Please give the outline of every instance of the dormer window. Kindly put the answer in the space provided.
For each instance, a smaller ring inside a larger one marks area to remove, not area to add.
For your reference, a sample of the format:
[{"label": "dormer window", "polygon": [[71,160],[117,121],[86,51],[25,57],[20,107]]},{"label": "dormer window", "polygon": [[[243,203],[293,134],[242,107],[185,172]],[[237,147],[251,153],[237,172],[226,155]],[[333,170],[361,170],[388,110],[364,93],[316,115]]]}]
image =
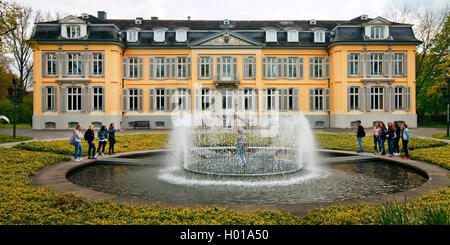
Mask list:
[{"label": "dormer window", "polygon": [[296,30],[290,30],[287,32],[288,36],[288,42],[298,42],[298,31]]},{"label": "dormer window", "polygon": [[223,19],[223,24],[226,25],[230,25],[230,21],[226,19],[224,21]]},{"label": "dormer window", "polygon": [[138,31],[134,30],[130,30],[128,31],[127,32],[127,42],[137,42],[138,40]]},{"label": "dormer window", "polygon": [[267,30],[266,33],[266,42],[277,42],[277,31],[273,30]]},{"label": "dormer window", "polygon": [[370,33],[370,38],[373,39],[385,39],[385,27],[383,26],[371,26]]},{"label": "dormer window", "polygon": [[81,15],[82,19],[88,19],[89,17],[89,15],[87,14],[83,14]]},{"label": "dormer window", "polygon": [[67,34],[67,38],[80,38],[81,36],[81,26],[79,25],[67,25],[66,28]]},{"label": "dormer window", "polygon": [[164,42],[165,40],[165,30],[155,30],[154,33],[154,40],[152,41],[157,42]]},{"label": "dormer window", "polygon": [[186,42],[187,40],[187,31],[185,30],[177,30],[176,33],[176,42]]},{"label": "dormer window", "polygon": [[315,19],[311,19],[310,21],[310,25],[316,25],[316,20]]},{"label": "dormer window", "polygon": [[317,43],[324,43],[325,41],[325,31],[321,30],[318,30],[314,32],[314,42]]},{"label": "dormer window", "polygon": [[138,16],[135,20],[135,24],[139,25],[142,24],[143,18],[139,17]]}]

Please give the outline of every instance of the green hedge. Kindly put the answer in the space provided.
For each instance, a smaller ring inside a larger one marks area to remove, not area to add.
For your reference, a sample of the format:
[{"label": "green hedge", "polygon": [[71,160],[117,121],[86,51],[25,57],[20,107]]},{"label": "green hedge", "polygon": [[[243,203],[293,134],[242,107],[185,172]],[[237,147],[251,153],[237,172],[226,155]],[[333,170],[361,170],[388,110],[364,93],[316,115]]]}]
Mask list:
[{"label": "green hedge", "polygon": [[13,138],[12,136],[4,134],[0,134],[0,143],[13,142],[18,142],[32,139],[32,137],[20,136],[16,136],[16,138]]}]

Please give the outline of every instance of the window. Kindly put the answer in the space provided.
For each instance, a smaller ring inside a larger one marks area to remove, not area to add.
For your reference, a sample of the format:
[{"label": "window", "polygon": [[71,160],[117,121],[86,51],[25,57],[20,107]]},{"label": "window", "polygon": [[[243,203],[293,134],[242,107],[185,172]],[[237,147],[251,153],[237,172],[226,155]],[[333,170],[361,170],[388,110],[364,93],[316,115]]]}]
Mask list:
[{"label": "window", "polygon": [[92,53],[92,75],[97,76],[103,75],[104,74],[103,71],[104,57],[103,53]]},{"label": "window", "polygon": [[137,42],[138,40],[138,31],[134,30],[131,30],[127,31],[127,41],[130,42]]},{"label": "window", "polygon": [[57,75],[57,57],[56,53],[46,53],[45,55],[46,63],[46,67],[45,74],[42,75],[48,75],[52,76]]},{"label": "window", "polygon": [[129,110],[132,111],[138,111],[138,97],[139,99],[138,93],[138,89],[129,89]]},{"label": "window", "polygon": [[165,89],[156,89],[156,110],[159,111],[165,111],[166,107],[165,94]]},{"label": "window", "polygon": [[352,53],[348,54],[348,75],[351,76],[358,76],[360,71],[359,70],[359,57],[360,57],[359,53]]},{"label": "window", "polygon": [[255,74],[256,58],[252,56],[248,56],[250,57],[244,57],[243,62],[244,67],[243,68],[243,74],[244,72],[243,78],[246,79],[251,79],[255,78]]},{"label": "window", "polygon": [[401,76],[404,74],[403,69],[403,54],[401,53],[394,53],[393,56],[393,75],[396,76]]},{"label": "window", "polygon": [[267,89],[267,110],[278,110],[277,103],[276,104],[279,95],[277,89]]},{"label": "window", "polygon": [[163,57],[156,57],[155,60],[155,73],[156,71],[155,77],[158,78],[164,78],[165,76],[165,58]]},{"label": "window", "polygon": [[317,31],[315,31],[314,34],[314,42],[321,43],[325,42],[325,31],[321,30]]},{"label": "window", "polygon": [[155,30],[154,33],[154,42],[164,42],[165,40],[165,31],[163,30]]},{"label": "window", "polygon": [[288,36],[288,42],[298,42],[298,31],[294,30],[291,30],[287,32]]},{"label": "window", "polygon": [[314,127],[317,128],[324,128],[325,126],[325,122],[323,121],[315,121],[314,123]]},{"label": "window", "polygon": [[81,26],[79,25],[69,25],[66,27],[67,33],[67,37],[70,38],[80,38],[81,36]]},{"label": "window", "polygon": [[403,87],[397,86],[393,88],[394,90],[394,101],[391,103],[394,103],[394,110],[402,110],[404,109],[403,100],[403,95],[404,91]]},{"label": "window", "polygon": [[208,79],[212,76],[210,68],[210,64],[212,60],[212,58],[210,57],[200,57],[199,60],[199,66],[200,70],[198,71],[199,73],[199,77],[204,79]]},{"label": "window", "polygon": [[205,88],[201,90],[201,106],[202,110],[205,110],[212,109],[213,93],[212,95],[211,89]]},{"label": "window", "polygon": [[295,95],[296,91],[292,88],[290,88],[285,91],[285,92],[283,100],[284,100],[284,110],[292,111],[296,110],[295,99],[297,99],[297,97]]},{"label": "window", "polygon": [[267,57],[266,60],[266,78],[276,78],[277,75],[276,70],[276,57]]},{"label": "window", "polygon": [[187,76],[187,58],[185,57],[178,57],[177,60],[177,78],[186,78]]},{"label": "window", "polygon": [[270,30],[266,31],[266,42],[277,42],[277,31],[273,30]]},{"label": "window", "polygon": [[155,124],[156,127],[165,127],[165,122],[161,121],[156,121]]},{"label": "window", "polygon": [[192,108],[188,108],[188,100],[189,98],[187,89],[179,89],[177,90],[176,103],[176,108],[179,110],[189,110]]},{"label": "window", "polygon": [[228,109],[232,109],[233,107],[233,89],[229,88],[225,88],[223,89],[222,90],[222,109],[226,110]]},{"label": "window", "polygon": [[136,57],[132,57],[128,59],[129,64],[128,71],[128,77],[131,78],[139,78],[139,65],[140,67],[139,59]]},{"label": "window", "polygon": [[93,110],[96,111],[102,111],[104,108],[104,97],[103,99],[104,93],[104,88],[102,87],[93,87]]},{"label": "window", "polygon": [[82,110],[82,91],[81,87],[71,87],[67,88],[67,110],[70,111],[78,111]]},{"label": "window", "polygon": [[177,30],[176,33],[176,41],[179,42],[186,42],[187,40],[187,31],[185,30]]},{"label": "window", "polygon": [[359,110],[360,107],[359,102],[359,87],[350,87],[349,90],[349,102],[348,100],[349,106],[349,110]]},{"label": "window", "polygon": [[94,128],[99,129],[103,126],[102,123],[103,122],[92,122],[92,126],[93,124]]},{"label": "window", "polygon": [[370,54],[370,59],[369,63],[370,67],[370,75],[382,75],[383,73],[383,54]]},{"label": "window", "polygon": [[56,87],[50,86],[49,87],[45,87],[46,93],[46,99],[45,97],[46,102],[44,106],[46,111],[55,111],[56,109]]},{"label": "window", "polygon": [[384,108],[384,88],[382,87],[371,87],[370,90],[370,100],[371,104],[370,109],[373,110],[383,110]]},{"label": "window", "polygon": [[313,89],[313,102],[312,100],[313,105],[313,107],[312,105],[313,110],[319,111],[320,110],[324,110],[324,90],[322,89]]},{"label": "window", "polygon": [[45,129],[55,129],[56,127],[56,123],[54,122],[45,122]]},{"label": "window", "polygon": [[298,74],[297,67],[298,58],[294,57],[290,57],[288,58],[287,71],[287,77],[290,78],[297,78]]},{"label": "window", "polygon": [[231,57],[222,57],[222,67],[221,72],[222,80],[231,80],[232,76],[231,67]]},{"label": "window", "polygon": [[74,128],[80,123],[78,122],[69,122],[68,125],[69,128]]},{"label": "window", "polygon": [[313,73],[312,77],[317,78],[322,78],[323,76],[323,58],[318,57],[314,57],[316,58],[313,58],[313,69],[312,71]]},{"label": "window", "polygon": [[243,90],[244,96],[243,100],[244,104],[244,110],[252,110],[253,108],[252,104],[253,98],[253,96],[257,96],[254,93],[253,89],[249,88],[247,88]]},{"label": "window", "polygon": [[71,75],[83,75],[84,58],[84,54],[78,53],[69,53],[68,55],[67,53],[68,61],[68,70],[67,68],[68,73],[66,74]]},{"label": "window", "polygon": [[386,38],[384,36],[385,27],[381,26],[372,26],[370,30],[370,38],[373,39],[382,39]]}]

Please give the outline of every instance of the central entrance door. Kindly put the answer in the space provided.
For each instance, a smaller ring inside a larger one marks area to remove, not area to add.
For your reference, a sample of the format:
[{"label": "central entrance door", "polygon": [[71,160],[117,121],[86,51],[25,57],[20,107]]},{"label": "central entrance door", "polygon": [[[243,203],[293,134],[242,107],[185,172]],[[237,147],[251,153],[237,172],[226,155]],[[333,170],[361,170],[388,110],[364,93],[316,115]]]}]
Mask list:
[{"label": "central entrance door", "polygon": [[221,98],[222,106],[222,110],[223,124],[223,128],[231,128],[233,123],[233,118],[235,113],[236,107],[236,105],[234,97],[234,89],[232,88],[222,88],[221,91],[222,100]]}]

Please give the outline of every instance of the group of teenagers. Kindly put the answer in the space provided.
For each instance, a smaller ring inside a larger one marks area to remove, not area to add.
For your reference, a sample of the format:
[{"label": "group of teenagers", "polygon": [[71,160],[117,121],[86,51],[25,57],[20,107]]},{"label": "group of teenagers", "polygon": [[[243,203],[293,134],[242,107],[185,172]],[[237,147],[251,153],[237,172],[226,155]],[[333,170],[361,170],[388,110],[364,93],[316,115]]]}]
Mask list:
[{"label": "group of teenagers", "polygon": [[[374,144],[374,154],[386,155],[385,143],[387,143],[388,149],[389,157],[398,156],[400,155],[400,149],[399,144],[401,138],[403,149],[404,155],[403,159],[409,159],[408,144],[411,138],[407,123],[399,123],[396,121],[390,122],[389,121],[387,127],[383,122],[379,121],[375,125],[372,132],[372,136]],[[362,145],[362,138],[366,136],[364,129],[361,125],[361,121],[357,120],[357,125],[358,127],[356,133],[359,146],[358,154],[365,151]]]},{"label": "group of teenagers", "polygon": [[82,149],[81,142],[83,138],[87,142],[89,146],[88,153],[88,159],[96,159],[101,149],[101,156],[104,156],[105,147],[108,141],[109,143],[109,155],[115,155],[114,148],[115,142],[116,144],[115,134],[118,130],[115,129],[115,124],[111,123],[108,129],[104,124],[100,129],[97,134],[99,141],[98,147],[97,149],[94,143],[95,137],[94,126],[90,124],[83,137],[81,132],[82,126],[78,123],[69,142],[75,147],[74,154],[74,161],[82,161]]}]

